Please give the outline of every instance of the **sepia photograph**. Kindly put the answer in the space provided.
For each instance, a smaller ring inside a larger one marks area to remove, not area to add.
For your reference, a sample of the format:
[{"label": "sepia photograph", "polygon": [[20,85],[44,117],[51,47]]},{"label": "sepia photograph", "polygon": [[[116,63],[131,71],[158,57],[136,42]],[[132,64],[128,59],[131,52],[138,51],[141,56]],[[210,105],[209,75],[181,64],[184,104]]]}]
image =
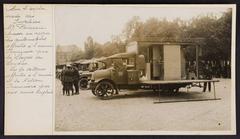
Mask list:
[{"label": "sepia photograph", "polygon": [[235,5],[215,5],[210,5],[55,5],[54,10],[55,59],[54,120],[54,133],[59,134],[70,133],[116,134],[236,134],[235,103],[235,11]]}]

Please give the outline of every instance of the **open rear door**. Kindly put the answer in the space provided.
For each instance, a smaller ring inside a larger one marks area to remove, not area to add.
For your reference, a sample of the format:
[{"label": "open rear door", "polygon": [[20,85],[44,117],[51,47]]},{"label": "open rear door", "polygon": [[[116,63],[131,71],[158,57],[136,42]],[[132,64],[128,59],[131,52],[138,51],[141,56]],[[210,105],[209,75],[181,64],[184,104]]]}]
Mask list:
[{"label": "open rear door", "polygon": [[152,79],[155,80],[163,80],[164,78],[164,69],[163,65],[164,67],[163,62],[164,59],[163,54],[163,46],[161,45],[153,45],[152,48]]}]

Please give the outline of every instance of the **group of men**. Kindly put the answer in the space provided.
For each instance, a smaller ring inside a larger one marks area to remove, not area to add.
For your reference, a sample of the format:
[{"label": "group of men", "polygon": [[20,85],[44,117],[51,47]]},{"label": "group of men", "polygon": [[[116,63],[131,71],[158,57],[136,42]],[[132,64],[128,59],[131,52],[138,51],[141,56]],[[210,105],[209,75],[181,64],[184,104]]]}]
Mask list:
[{"label": "group of men", "polygon": [[[210,65],[209,63],[202,61],[200,61],[199,75],[199,79],[206,80],[211,80],[213,77],[213,70]],[[190,75],[189,79],[195,79],[196,77],[196,67],[194,63],[191,63],[189,67],[188,68],[188,75]],[[204,82],[203,85],[203,92],[206,92],[207,87],[209,92],[211,91],[211,82]]]},{"label": "group of men", "polygon": [[[68,95],[66,96],[75,95],[79,94],[79,84],[78,86],[79,79],[79,75],[77,67],[73,65],[68,65],[64,67],[61,73],[61,79],[60,77],[63,86],[62,91],[63,91],[63,95]],[[73,88],[74,85],[74,90]]]}]

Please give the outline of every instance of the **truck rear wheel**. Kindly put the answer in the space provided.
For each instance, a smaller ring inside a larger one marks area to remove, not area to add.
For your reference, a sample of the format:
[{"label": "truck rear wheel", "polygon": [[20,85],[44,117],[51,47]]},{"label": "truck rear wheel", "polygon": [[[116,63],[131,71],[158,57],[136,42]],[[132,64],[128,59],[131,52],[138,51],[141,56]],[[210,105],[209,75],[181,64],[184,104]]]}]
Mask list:
[{"label": "truck rear wheel", "polygon": [[88,89],[88,82],[87,78],[83,78],[81,79],[80,79],[79,83],[79,87],[81,90],[85,90]]},{"label": "truck rear wheel", "polygon": [[98,83],[96,87],[95,88],[94,92],[96,95],[98,97],[102,99],[108,99],[112,98],[114,94],[116,94],[117,91],[116,90],[114,86],[111,82],[105,81],[101,81],[103,82]]}]

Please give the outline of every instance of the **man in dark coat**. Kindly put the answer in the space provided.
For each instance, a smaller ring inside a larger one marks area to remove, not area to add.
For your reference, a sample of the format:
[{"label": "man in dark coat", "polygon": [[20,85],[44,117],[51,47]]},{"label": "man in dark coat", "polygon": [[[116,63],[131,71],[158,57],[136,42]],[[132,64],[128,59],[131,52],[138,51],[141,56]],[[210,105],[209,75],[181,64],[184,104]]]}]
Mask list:
[{"label": "man in dark coat", "polygon": [[[203,70],[204,74],[203,78],[207,80],[211,80],[212,78],[212,70],[209,64],[206,64],[205,68]],[[211,89],[211,82],[204,82],[203,91],[204,92],[205,92],[207,87],[208,85],[208,90],[210,93]]]},{"label": "man in dark coat", "polygon": [[75,94],[79,94],[79,85],[78,87],[79,79],[79,74],[78,70],[76,66],[73,66],[73,83],[75,90]]},{"label": "man in dark coat", "polygon": [[66,93],[66,82],[65,84],[64,79],[66,68],[64,65],[62,72],[61,70],[60,79],[63,87],[62,90],[64,96]]},{"label": "man in dark coat", "polygon": [[64,80],[66,87],[65,85],[66,91],[66,93],[69,97],[70,93],[71,90],[73,96],[73,71],[71,66],[69,65],[67,65],[67,68],[64,73]]}]

